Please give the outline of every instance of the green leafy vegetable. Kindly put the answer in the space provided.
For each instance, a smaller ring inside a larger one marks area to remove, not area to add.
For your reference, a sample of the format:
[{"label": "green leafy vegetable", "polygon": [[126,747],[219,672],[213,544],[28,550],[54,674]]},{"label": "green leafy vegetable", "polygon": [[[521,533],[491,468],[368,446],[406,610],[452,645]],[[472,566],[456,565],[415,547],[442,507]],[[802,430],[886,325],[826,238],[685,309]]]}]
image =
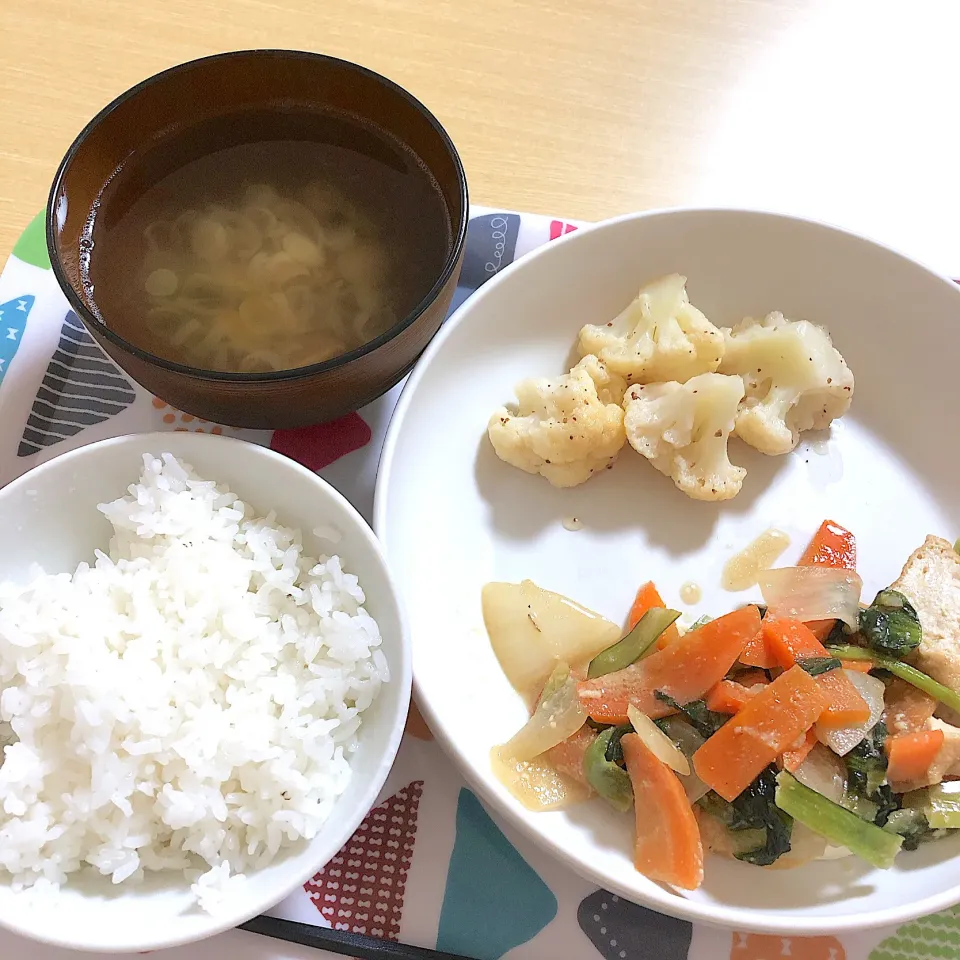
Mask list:
[{"label": "green leafy vegetable", "polygon": [[916,668],[901,661],[883,656],[863,648],[849,645],[828,646],[828,651],[842,660],[869,661],[873,662],[877,668],[883,669],[911,684],[952,709],[960,713],[960,694],[940,683]]},{"label": "green leafy vegetable", "polygon": [[796,664],[811,676],[815,677],[842,667],[840,660],[834,657],[828,656],[826,657],[810,657],[797,659]]},{"label": "green leafy vegetable", "polygon": [[764,842],[755,849],[737,855],[737,859],[760,866],[770,865],[791,848],[792,819],[777,807],[775,802],[777,770],[769,765],[731,804],[734,816],[730,829],[734,831],[751,828],[764,830]]},{"label": "green leafy vegetable", "polygon": [[700,627],[712,621],[713,618],[707,615],[703,615],[693,622],[690,628],[691,631]]},{"label": "green leafy vegetable", "polygon": [[657,690],[653,692],[657,699],[667,704],[674,709],[686,715],[696,730],[705,738],[712,736],[730,717],[726,715],[710,711],[703,700],[695,700],[683,705],[679,704],[676,700],[661,690]]},{"label": "green leafy vegetable", "polygon": [[933,838],[934,833],[922,810],[916,808],[893,810],[883,828],[886,831],[898,835],[903,838],[903,849],[914,850],[923,842]]},{"label": "green leafy vegetable", "polygon": [[735,815],[730,804],[713,791],[709,791],[696,802],[699,808],[720,822],[729,834],[730,851],[734,857],[749,855],[761,849],[766,841],[766,831],[764,827],[739,829],[735,831],[730,828]]},{"label": "green leafy vegetable", "polygon": [[704,737],[696,730],[690,722],[681,715],[672,715],[654,720],[657,725],[671,740],[686,757],[689,761],[696,751],[705,741]]},{"label": "green leafy vegetable", "polygon": [[859,631],[870,648],[886,656],[902,659],[921,645],[922,631],[917,611],[906,597],[896,590],[888,589],[879,592],[870,606],[859,612]]},{"label": "green leafy vegetable", "polygon": [[587,677],[591,679],[624,669],[629,666],[645,654],[665,630],[680,616],[680,612],[663,608],[650,608],[626,636],[599,654],[591,660],[588,668]]},{"label": "green leafy vegetable", "polygon": [[722,822],[731,833],[734,855],[737,859],[759,866],[768,866],[791,849],[792,819],[777,807],[775,802],[776,786],[776,769],[770,765],[732,802],[728,802],[711,790],[697,802],[701,808]]},{"label": "green leafy vegetable", "polygon": [[608,762],[623,766],[625,762],[621,744],[622,737],[629,733],[635,732],[632,724],[626,724],[613,727],[610,731],[610,733],[605,750],[605,758]]},{"label": "green leafy vegetable", "polygon": [[853,813],[797,781],[790,773],[784,770],[777,775],[776,804],[782,810],[835,845],[847,847],[853,853],[880,869],[890,867],[904,842],[902,837],[863,820]]},{"label": "green leafy vegetable", "polygon": [[886,781],[887,761],[884,745],[887,738],[887,728],[881,720],[875,725],[866,738],[857,745],[843,758],[848,770],[847,788],[843,805],[858,815],[880,827],[884,826],[892,813],[900,808],[900,802]]},{"label": "green leafy vegetable", "polygon": [[827,638],[824,642],[826,646],[844,644],[848,642],[852,632],[842,620],[836,620]]},{"label": "green leafy vegetable", "polygon": [[[583,762],[583,772],[590,785],[612,806],[622,813],[630,810],[633,804],[633,793],[629,776],[626,771],[608,756],[617,729],[623,729],[624,733],[633,728],[617,728],[609,727],[601,732],[585,752]],[[619,754],[622,761],[622,751],[619,744],[621,733],[616,739],[612,752]]]},{"label": "green leafy vegetable", "polygon": [[917,791],[913,791],[905,797],[905,804],[920,811],[931,829],[960,829],[960,793],[953,789],[957,784],[946,785],[940,784]]}]

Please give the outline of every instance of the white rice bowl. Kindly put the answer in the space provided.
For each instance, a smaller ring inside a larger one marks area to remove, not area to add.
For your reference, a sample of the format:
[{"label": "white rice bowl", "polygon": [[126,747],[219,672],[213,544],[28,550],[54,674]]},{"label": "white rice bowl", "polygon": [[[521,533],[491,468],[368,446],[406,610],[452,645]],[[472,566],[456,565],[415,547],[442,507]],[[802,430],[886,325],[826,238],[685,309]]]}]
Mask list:
[{"label": "white rice bowl", "polygon": [[[47,573],[35,566],[16,582],[0,580],[0,742],[6,743],[0,768],[0,879],[23,904],[35,905],[93,873],[112,886],[136,890],[153,877],[177,878],[190,897],[180,899],[180,912],[213,913],[212,922],[237,919],[235,897],[251,874],[317,838],[351,779],[365,713],[391,678],[378,624],[366,609],[362,585],[335,553],[341,529],[320,516],[307,538],[331,551],[308,556],[299,530],[282,526],[273,515],[259,516],[226,487],[200,477],[168,452],[160,457],[144,453],[141,476],[123,497],[98,505],[114,531],[107,552],[92,551],[73,573]],[[367,810],[357,810],[350,833]]]}]

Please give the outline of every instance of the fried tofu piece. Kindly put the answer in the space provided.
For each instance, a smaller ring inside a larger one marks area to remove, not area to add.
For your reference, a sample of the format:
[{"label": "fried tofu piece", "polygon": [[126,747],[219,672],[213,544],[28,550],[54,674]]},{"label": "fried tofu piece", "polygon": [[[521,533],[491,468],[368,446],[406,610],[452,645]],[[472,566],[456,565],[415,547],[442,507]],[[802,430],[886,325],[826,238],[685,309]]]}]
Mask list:
[{"label": "fried tofu piece", "polygon": [[911,601],[918,613],[922,630],[922,642],[915,656],[916,666],[953,690],[960,690],[960,557],[948,541],[934,536],[928,536],[922,545],[909,557],[892,589],[899,591]]},{"label": "fried tofu piece", "polygon": [[927,721],[927,728],[933,730],[941,730],[944,734],[944,741],[928,771],[923,783],[915,786],[923,786],[940,783],[944,778],[954,778],[960,775],[960,729],[934,717]]}]

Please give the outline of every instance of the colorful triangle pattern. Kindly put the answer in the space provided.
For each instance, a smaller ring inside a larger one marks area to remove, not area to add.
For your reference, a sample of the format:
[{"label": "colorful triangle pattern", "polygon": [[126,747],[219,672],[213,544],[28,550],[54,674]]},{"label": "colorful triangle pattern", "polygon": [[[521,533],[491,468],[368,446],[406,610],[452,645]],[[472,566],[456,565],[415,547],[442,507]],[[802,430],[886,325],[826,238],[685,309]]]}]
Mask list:
[{"label": "colorful triangle pattern", "polygon": [[578,921],[580,928],[605,960],[687,960],[692,937],[692,926],[689,922],[662,915],[624,899],[601,888],[584,899],[578,909]]},{"label": "colorful triangle pattern", "polygon": [[18,457],[27,457],[77,434],[87,427],[101,423],[120,413],[134,402],[136,395],[133,387],[92,338],[74,312],[70,310],[64,318],[58,345],[49,363],[33,404],[18,450]]},{"label": "colorful triangle pattern", "polygon": [[799,937],[736,932],[732,934],[730,960],[780,960],[785,957],[789,960],[846,960],[846,954],[843,946],[839,940],[832,936]]},{"label": "colorful triangle pattern", "polygon": [[455,843],[449,865],[437,936],[437,949],[482,960],[498,960],[514,948],[531,940],[553,920],[559,905],[553,892],[490,818],[476,796],[469,789],[461,788],[458,800]]},{"label": "colorful triangle pattern", "polygon": [[5,375],[22,341],[28,317],[36,298],[32,295],[25,295],[0,304],[0,384],[2,384]]},{"label": "colorful triangle pattern", "polygon": [[333,928],[396,941],[399,937],[407,875],[412,858],[417,827],[419,801],[422,795],[423,781],[413,781],[371,811],[351,838],[330,862],[303,887],[322,915]]}]

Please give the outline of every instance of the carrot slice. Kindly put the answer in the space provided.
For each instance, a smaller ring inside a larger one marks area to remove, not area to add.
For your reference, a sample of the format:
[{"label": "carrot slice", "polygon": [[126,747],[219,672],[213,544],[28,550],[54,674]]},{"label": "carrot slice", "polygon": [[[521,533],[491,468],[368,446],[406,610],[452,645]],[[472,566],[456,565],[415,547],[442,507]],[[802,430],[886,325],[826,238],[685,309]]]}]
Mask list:
[{"label": "carrot slice", "polygon": [[923,782],[945,739],[943,729],[917,731],[888,738],[885,745],[888,758],[887,777],[894,790],[901,792],[900,788]]},{"label": "carrot slice", "polygon": [[856,568],[856,541],[854,535],[848,530],[831,520],[824,520],[814,536],[800,560],[798,565],[810,565],[819,564],[852,570]]},{"label": "carrot slice", "polygon": [[[665,605],[653,581],[649,581],[639,588],[636,595],[628,617],[627,633],[634,628],[647,611],[655,607],[664,609]],[[675,624],[671,624],[658,638],[656,642],[657,649],[661,649],[673,641],[679,638],[679,630]]]},{"label": "carrot slice", "polygon": [[796,664],[797,660],[805,658],[824,657],[828,656],[826,649],[816,638],[807,626],[795,620],[785,619],[764,619],[761,630],[768,649],[775,660],[775,665],[788,669]]},{"label": "carrot slice", "polygon": [[761,669],[752,669],[740,672],[735,675],[736,682],[741,684],[746,687],[751,688],[760,685],[765,685],[769,683],[770,679],[765,671]]},{"label": "carrot slice", "polygon": [[745,665],[765,669],[769,669],[778,665],[776,658],[769,649],[761,630],[757,635],[748,642],[739,658],[740,662]]},{"label": "carrot slice", "polygon": [[690,803],[676,775],[646,746],[637,734],[627,734],[620,741],[634,793],[636,829],[634,851],[634,863],[638,872],[651,879],[686,889],[696,889],[703,881],[703,850],[698,826]]},{"label": "carrot slice", "polygon": [[806,625],[811,631],[818,641],[824,642],[828,639],[836,624],[836,620],[828,619],[824,620],[807,621]]},{"label": "carrot slice", "polygon": [[639,587],[629,613],[627,626],[628,630],[632,630],[648,610],[655,607],[664,608],[665,604],[653,581],[649,581]]},{"label": "carrot slice", "polygon": [[732,801],[771,763],[786,750],[815,723],[826,705],[826,700],[818,683],[800,667],[794,666],[761,690],[736,714],[698,749],[693,757],[695,770],[702,780],[726,800]]},{"label": "carrot slice", "polygon": [[755,693],[758,688],[746,686],[736,681],[725,679],[715,684],[706,694],[705,701],[707,708],[713,712],[729,714],[735,714],[742,708]]},{"label": "carrot slice", "polygon": [[821,729],[827,730],[856,725],[867,721],[870,716],[869,706],[851,680],[843,672],[841,668],[821,675],[816,678],[827,700],[827,706],[818,722]]},{"label": "carrot slice", "polygon": [[583,770],[583,761],[585,753],[597,736],[597,731],[584,724],[578,731],[565,740],[546,751],[545,756],[549,764],[560,774],[571,778],[592,789]]},{"label": "carrot slice", "polygon": [[[843,527],[830,520],[824,520],[799,561],[799,565],[813,565],[817,564],[854,570],[856,566],[856,541],[854,535]],[[826,640],[836,623],[832,618],[827,620],[813,621],[807,624],[819,641]]]},{"label": "carrot slice", "polygon": [[859,661],[845,660],[841,658],[841,665],[844,670],[853,671],[864,673],[869,673],[876,666],[870,661]]},{"label": "carrot slice", "polygon": [[891,736],[914,732],[925,728],[927,722],[933,715],[937,705],[937,701],[919,689],[899,678],[894,678],[887,686],[885,693],[886,708],[885,713],[885,721]]},{"label": "carrot slice", "polygon": [[782,753],[782,767],[790,772],[795,771],[804,761],[818,741],[813,728],[811,728],[788,748]]},{"label": "carrot slice", "polygon": [[675,642],[620,671],[578,683],[578,694],[584,710],[595,720],[607,723],[627,723],[627,706],[631,704],[652,718],[663,717],[675,711],[655,695],[660,691],[682,704],[700,698],[716,683],[722,680],[736,661],[747,641],[757,634],[760,624],[757,607],[748,606],[711,621],[681,637]]},{"label": "carrot slice", "polygon": [[[819,675],[816,679],[826,697],[827,706],[819,721],[824,729],[834,729],[864,722],[869,719],[870,713],[869,707],[852,682],[840,669]],[[830,654],[807,626],[797,621],[784,619],[763,621],[762,632],[769,649],[781,667],[786,668],[793,666],[799,659],[825,657]]]}]

